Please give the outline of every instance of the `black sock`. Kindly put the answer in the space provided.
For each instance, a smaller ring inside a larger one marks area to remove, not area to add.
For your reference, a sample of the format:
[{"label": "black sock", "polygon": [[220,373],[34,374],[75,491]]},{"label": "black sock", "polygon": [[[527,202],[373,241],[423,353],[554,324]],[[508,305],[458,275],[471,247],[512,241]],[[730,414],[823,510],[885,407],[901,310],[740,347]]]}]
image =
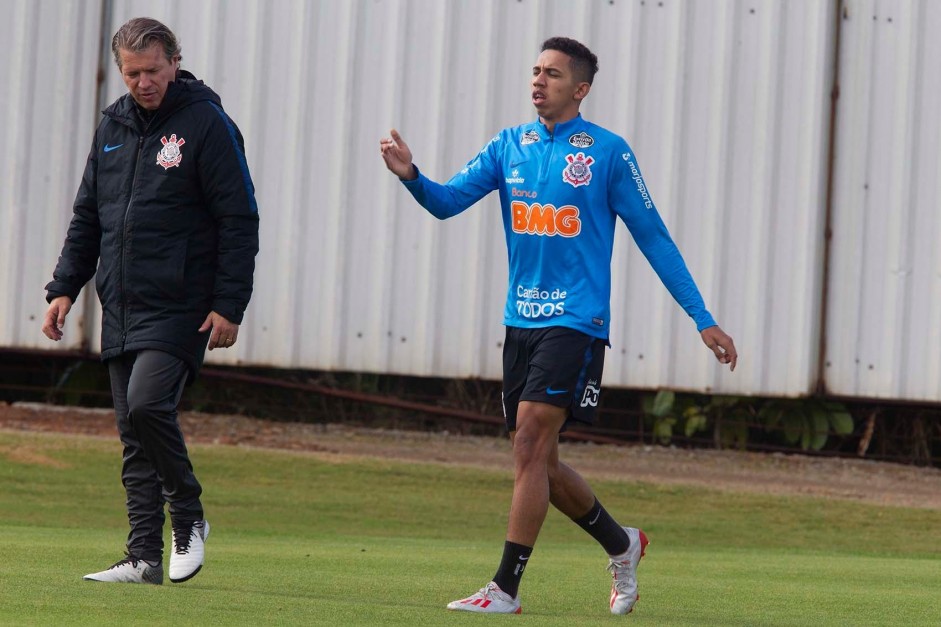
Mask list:
[{"label": "black sock", "polygon": [[601,505],[596,498],[593,506],[585,516],[572,520],[598,541],[609,555],[621,555],[629,549],[629,538],[624,530]]},{"label": "black sock", "polygon": [[493,580],[500,588],[504,592],[514,598],[518,595],[519,584],[524,570],[534,548],[506,541],[501,562]]}]

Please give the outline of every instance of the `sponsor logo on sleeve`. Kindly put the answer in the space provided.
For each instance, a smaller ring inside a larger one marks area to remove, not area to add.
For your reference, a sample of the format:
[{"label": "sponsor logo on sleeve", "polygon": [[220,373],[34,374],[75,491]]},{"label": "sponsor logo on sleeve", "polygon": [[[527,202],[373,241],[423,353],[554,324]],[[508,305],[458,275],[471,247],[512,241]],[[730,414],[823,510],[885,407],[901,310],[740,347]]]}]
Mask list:
[{"label": "sponsor logo on sleeve", "polygon": [[627,163],[630,170],[631,176],[636,186],[637,191],[641,196],[644,202],[646,208],[650,209],[654,207],[645,183],[633,158],[630,153],[623,153],[622,157]]},{"label": "sponsor logo on sleeve", "polygon": [[182,156],[181,147],[186,143],[182,137],[178,138],[176,134],[172,134],[168,140],[166,136],[161,137],[161,143],[164,145],[158,153],[156,163],[162,166],[166,170],[172,167],[178,167],[182,160]]},{"label": "sponsor logo on sleeve", "polygon": [[594,142],[593,138],[583,131],[579,133],[571,135],[568,140],[570,144],[578,148],[586,148],[592,146]]},{"label": "sponsor logo on sleeve", "polygon": [[530,130],[525,133],[521,136],[520,143],[522,145],[527,145],[541,141],[538,133],[534,130]]},{"label": "sponsor logo on sleeve", "polygon": [[564,169],[562,175],[563,181],[575,187],[582,185],[588,185],[592,177],[590,166],[596,162],[591,156],[586,157],[581,151],[574,155],[570,154],[565,157],[568,164]]}]

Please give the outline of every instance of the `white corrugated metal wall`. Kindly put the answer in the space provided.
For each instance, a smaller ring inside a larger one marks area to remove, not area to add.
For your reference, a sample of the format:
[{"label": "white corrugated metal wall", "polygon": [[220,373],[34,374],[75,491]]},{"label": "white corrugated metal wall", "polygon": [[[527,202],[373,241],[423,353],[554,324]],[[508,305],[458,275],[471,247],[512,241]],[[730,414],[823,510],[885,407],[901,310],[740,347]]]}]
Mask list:
[{"label": "white corrugated metal wall", "polygon": [[[53,345],[39,332],[46,306],[42,288],[51,278],[51,272],[63,242],[74,196],[83,172],[96,121],[95,102],[100,39],[101,0],[38,0],[32,1],[0,0],[0,41],[4,42],[0,72],[0,223],[0,345],[27,348],[48,348]],[[81,301],[67,321],[65,332],[71,346],[80,347],[86,310]]]},{"label": "white corrugated metal wall", "polygon": [[[501,0],[211,1],[112,1],[104,38],[135,14],[166,20],[182,39],[185,67],[214,87],[243,132],[261,209],[262,241],[253,300],[236,350],[209,357],[216,362],[447,376],[499,378],[506,257],[497,199],[491,198],[444,224],[425,214],[388,172],[378,155],[378,139],[394,124],[407,139],[422,170],[440,181],[454,173],[500,128],[534,118],[528,95],[529,70],[544,37],[562,33],[585,41],[600,56],[601,70],[582,113],[628,138],[637,153],[653,196],[720,324],[735,336],[743,358],[735,374],[719,368],[622,229],[615,249],[612,342],[605,378],[607,385],[706,390],[729,393],[800,395],[812,391],[817,378],[828,124],[836,3],[810,0],[621,1]],[[41,287],[54,263],[93,124],[76,121],[65,132],[82,137],[67,151],[74,164],[55,181],[68,189],[42,215],[56,237],[42,240],[43,253],[12,253],[13,262],[28,261],[33,273],[7,270],[3,279]],[[98,2],[75,2],[77,15],[50,16],[65,31],[97,32]],[[3,304],[7,346],[39,345],[19,313]],[[871,59],[852,61],[845,52],[841,73],[865,82]],[[88,97],[72,99],[77,107],[92,103],[94,59],[82,63]],[[830,315],[827,350],[835,353],[834,340],[856,343]],[[45,64],[73,58],[72,45],[52,43]],[[926,2],[903,2],[912,20],[937,12]],[[124,93],[114,67],[106,74],[108,101]],[[831,306],[838,287],[840,249],[835,238]],[[919,124],[926,124],[931,98],[921,92]],[[835,383],[847,370],[833,362],[825,373]],[[941,193],[924,182],[922,195],[936,204]],[[32,2],[0,0],[24,14]],[[921,50],[921,72],[938,59]],[[17,121],[20,110],[4,103],[4,116]],[[839,138],[845,140],[847,115],[841,110]],[[846,2],[849,11],[878,4]],[[857,271],[851,279],[860,285],[869,279]],[[844,52],[854,39],[844,34]]]},{"label": "white corrugated metal wall", "polygon": [[594,103],[599,117],[627,136],[640,157],[650,189],[718,322],[735,338],[742,355],[741,368],[731,375],[703,353],[698,337],[634,247],[621,237],[614,262],[620,295],[613,298],[615,356],[606,368],[620,385],[634,385],[751,393],[761,390],[787,395],[804,393],[811,387],[815,369],[822,253],[821,238],[825,184],[829,67],[820,61],[832,55],[832,9],[827,3],[813,2],[702,2],[622,3],[632,8],[612,19],[600,41],[617,41],[620,24],[632,25],[618,47],[603,52],[624,64],[603,83],[610,91]]},{"label": "white corrugated metal wall", "polygon": [[828,310],[825,376],[828,390],[839,395],[941,401],[941,234],[941,36],[941,3],[930,0],[909,0],[904,2],[848,0],[842,17],[841,94],[838,114],[831,273]]}]

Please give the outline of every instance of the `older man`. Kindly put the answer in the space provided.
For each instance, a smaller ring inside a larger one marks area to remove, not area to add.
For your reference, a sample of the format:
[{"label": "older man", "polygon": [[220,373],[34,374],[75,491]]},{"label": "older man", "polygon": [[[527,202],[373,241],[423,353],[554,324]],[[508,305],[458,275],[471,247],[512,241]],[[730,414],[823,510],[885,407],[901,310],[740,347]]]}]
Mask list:
[{"label": "older man", "polygon": [[97,129],[76,200],[65,243],[47,290],[48,309],[41,329],[49,339],[60,341],[65,319],[83,286],[94,274],[102,309],[101,357],[109,369],[118,430],[124,448],[122,474],[130,526],[126,557],[105,570],[83,577],[95,581],[162,584],[164,504],[168,502],[173,535],[168,577],[174,582],[186,581],[200,571],[204,561],[204,544],[209,532],[200,498],[202,489],[194,473],[177,419],[177,409],[185,384],[196,376],[206,349],[233,347],[252,292],[255,255],[258,249],[258,213],[240,132],[221,107],[219,95],[180,67],[181,49],[176,37],[164,24],[149,18],[134,18],[122,26],[112,38],[113,56],[129,92],[108,107]]}]

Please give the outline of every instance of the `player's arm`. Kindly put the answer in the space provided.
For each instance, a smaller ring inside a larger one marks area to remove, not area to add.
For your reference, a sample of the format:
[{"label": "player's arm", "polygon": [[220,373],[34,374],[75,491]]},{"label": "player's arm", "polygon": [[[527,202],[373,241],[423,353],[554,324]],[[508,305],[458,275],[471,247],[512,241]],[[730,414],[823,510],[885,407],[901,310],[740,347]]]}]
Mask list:
[{"label": "player's arm", "polygon": [[488,193],[497,188],[497,177],[495,139],[488,144],[462,171],[453,177],[445,184],[439,184],[425,177],[413,163],[411,150],[397,131],[392,129],[389,137],[380,140],[380,151],[388,169],[396,174],[416,200],[430,213],[441,220],[457,215],[475,203]]},{"label": "player's arm", "polygon": [[49,338],[57,341],[62,338],[62,329],[66,317],[82,288],[95,273],[100,252],[101,228],[98,214],[97,193],[97,156],[98,144],[97,133],[86,163],[86,167],[73,206],[73,214],[57,264],[53,272],[53,280],[46,285],[48,308],[43,320],[42,331]]},{"label": "player's arm", "polygon": [[202,332],[211,331],[207,347],[211,350],[217,347],[227,348],[234,344],[238,335],[238,326],[242,321],[253,291],[253,279],[256,255],[259,249],[259,214],[252,181],[245,154],[244,141],[238,128],[221,107],[211,103],[205,109],[206,134],[197,161],[197,168],[203,195],[217,227],[217,259],[212,308],[198,331]]},{"label": "player's arm", "polygon": [[703,341],[721,363],[730,364],[733,371],[737,362],[737,353],[732,340],[717,324],[705,306],[703,299],[677,247],[653,203],[633,154],[625,142],[621,158],[617,160],[612,176],[609,202],[627,226],[634,240],[665,286],[677,302],[695,322]]}]

